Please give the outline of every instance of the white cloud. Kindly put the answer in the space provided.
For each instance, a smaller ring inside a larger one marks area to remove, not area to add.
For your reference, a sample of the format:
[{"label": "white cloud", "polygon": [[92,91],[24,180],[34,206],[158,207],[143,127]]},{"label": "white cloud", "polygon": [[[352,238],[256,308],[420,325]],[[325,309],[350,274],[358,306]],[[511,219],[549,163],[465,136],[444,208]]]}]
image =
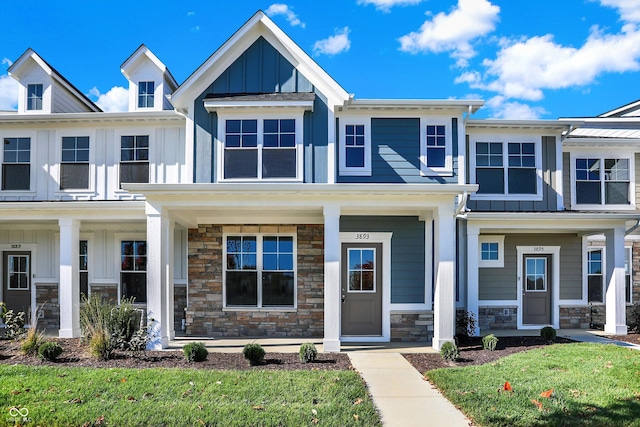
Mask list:
[{"label": "white cloud", "polygon": [[403,6],[416,5],[422,2],[422,0],[358,0],[356,4],[363,5],[374,5],[376,9],[385,12],[390,12],[390,9],[395,6]]},{"label": "white cloud", "polygon": [[18,98],[18,82],[8,75],[0,75],[0,110],[17,110]]},{"label": "white cloud", "polygon": [[270,17],[278,15],[284,15],[291,26],[299,26],[305,29],[306,24],[300,21],[298,17],[292,10],[288,5],[281,3],[274,3],[267,9],[265,13]]},{"label": "white cloud", "polygon": [[187,16],[194,16],[196,13],[192,11],[188,11],[190,12],[187,12]]},{"label": "white cloud", "polygon": [[104,112],[124,112],[128,110],[129,98],[128,89],[118,86],[114,86],[107,92],[103,94],[95,87],[90,90],[89,94],[98,99],[95,102]]},{"label": "white cloud", "polygon": [[498,95],[487,101],[485,105],[492,111],[490,115],[492,118],[503,119],[511,119],[515,120],[528,119],[538,119],[548,113],[544,108],[536,106],[531,106],[523,103],[511,101],[507,103],[507,99],[503,96]]},{"label": "white cloud", "polygon": [[485,0],[458,0],[458,4],[453,8],[449,14],[442,12],[425,21],[418,31],[409,33],[399,39],[401,45],[400,50],[411,53],[428,52],[438,53],[443,52],[449,52],[452,57],[458,60],[458,66],[466,66],[468,60],[476,54],[471,43],[476,39],[492,32],[499,17],[500,8]]},{"label": "white cloud", "polygon": [[191,29],[190,28],[191,32],[198,32],[200,30],[200,26],[197,26],[193,27]]},{"label": "white cloud", "polygon": [[5,57],[0,62],[3,66],[4,65],[8,67],[12,67],[10,66],[14,63],[11,60]]},{"label": "white cloud", "polygon": [[601,5],[610,7],[618,9],[621,16],[621,20],[627,22],[640,23],[640,3],[636,0],[600,0]]},{"label": "white cloud", "polygon": [[313,47],[314,56],[317,56],[321,54],[334,55],[349,50],[351,42],[350,41],[348,35],[350,31],[348,27],[343,27],[345,28],[335,30],[335,35],[334,35],[322,40],[316,41]]}]

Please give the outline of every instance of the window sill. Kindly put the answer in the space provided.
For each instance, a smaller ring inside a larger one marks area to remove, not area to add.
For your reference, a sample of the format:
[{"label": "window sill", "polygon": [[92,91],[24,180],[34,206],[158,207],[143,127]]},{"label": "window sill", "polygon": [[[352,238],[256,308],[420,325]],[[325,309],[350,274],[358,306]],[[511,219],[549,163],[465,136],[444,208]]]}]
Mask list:
[{"label": "window sill", "polygon": [[428,169],[424,169],[420,171],[421,176],[428,177],[450,177],[454,176],[454,174],[453,170],[447,169],[440,170]]},{"label": "window sill", "polygon": [[367,176],[371,177],[372,173],[370,169],[360,168],[356,168],[358,169],[340,169],[339,171],[339,175],[342,176]]},{"label": "window sill", "polygon": [[297,312],[297,307],[223,307],[222,311],[225,312]]}]

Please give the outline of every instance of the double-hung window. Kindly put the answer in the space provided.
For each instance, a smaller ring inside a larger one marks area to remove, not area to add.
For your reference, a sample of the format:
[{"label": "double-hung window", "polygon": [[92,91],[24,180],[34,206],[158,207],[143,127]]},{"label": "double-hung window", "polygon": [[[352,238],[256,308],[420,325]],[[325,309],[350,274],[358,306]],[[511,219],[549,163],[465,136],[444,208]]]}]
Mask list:
[{"label": "double-hung window", "polygon": [[2,190],[30,190],[30,155],[31,149],[30,142],[30,138],[5,138],[3,149],[2,180]]},{"label": "double-hung window", "polygon": [[88,298],[89,294],[88,287],[88,240],[79,240],[79,275],[80,293]]},{"label": "double-hung window", "polygon": [[582,205],[601,206],[610,205],[627,206],[631,205],[631,163],[629,158],[611,158],[591,156],[577,157],[574,162],[575,170],[575,205]]},{"label": "double-hung window", "polygon": [[520,142],[505,142],[477,141],[472,146],[472,154],[473,158],[472,171],[475,175],[475,182],[480,186],[474,198],[480,199],[485,198],[535,200],[541,196],[541,172],[540,145],[535,142],[526,141]]},{"label": "double-hung window", "polygon": [[344,124],[341,124],[339,132],[340,145],[339,160],[339,174],[345,176],[371,176],[371,152],[370,129],[369,121],[358,119],[344,118]]},{"label": "double-hung window", "polygon": [[147,301],[147,277],[146,273],[147,263],[147,245],[146,241],[136,240],[121,241],[121,269],[120,274],[121,298],[135,298],[135,302],[140,303]]},{"label": "double-hung window", "polygon": [[420,155],[421,171],[422,175],[426,176],[449,175],[453,174],[452,161],[452,136],[451,125],[445,124],[444,120],[439,123],[432,122],[433,118],[423,119],[421,121],[421,151]]},{"label": "double-hung window", "polygon": [[[588,250],[587,255],[587,290],[588,302],[604,303],[605,295],[605,283],[604,279],[605,265],[605,251],[601,248],[593,248]],[[625,247],[625,303],[632,303],[632,276],[633,272],[632,263],[632,247]]]},{"label": "double-hung window", "polygon": [[285,179],[290,180],[301,179],[301,152],[299,119],[289,118],[239,119],[224,119],[223,149],[224,153],[223,179]]},{"label": "double-hung window", "polygon": [[152,81],[143,81],[138,83],[138,108],[150,108],[154,107],[154,97],[155,83]]},{"label": "double-hung window", "polygon": [[43,84],[27,84],[27,110],[33,110],[35,111],[43,109]]},{"label": "double-hung window", "polygon": [[225,307],[251,307],[255,308],[270,307],[280,307],[291,308],[295,306],[295,273],[296,269],[295,256],[295,240],[294,236],[246,235],[226,236],[225,296]]},{"label": "double-hung window", "polygon": [[62,137],[62,147],[60,171],[60,190],[77,189],[89,189],[89,137],[82,136],[80,137]]},{"label": "double-hung window", "polygon": [[145,135],[137,136],[121,136],[120,183],[149,183],[149,136]]}]

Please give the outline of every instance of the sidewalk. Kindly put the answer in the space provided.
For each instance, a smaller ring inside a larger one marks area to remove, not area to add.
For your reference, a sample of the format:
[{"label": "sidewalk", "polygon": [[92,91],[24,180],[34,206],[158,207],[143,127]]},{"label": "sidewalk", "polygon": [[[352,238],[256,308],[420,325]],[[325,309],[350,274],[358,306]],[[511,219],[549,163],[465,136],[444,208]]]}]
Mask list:
[{"label": "sidewalk", "polygon": [[360,374],[367,384],[369,391],[380,414],[384,427],[393,426],[406,427],[430,425],[452,427],[470,427],[470,421],[434,387],[399,353],[347,352],[354,367]]}]

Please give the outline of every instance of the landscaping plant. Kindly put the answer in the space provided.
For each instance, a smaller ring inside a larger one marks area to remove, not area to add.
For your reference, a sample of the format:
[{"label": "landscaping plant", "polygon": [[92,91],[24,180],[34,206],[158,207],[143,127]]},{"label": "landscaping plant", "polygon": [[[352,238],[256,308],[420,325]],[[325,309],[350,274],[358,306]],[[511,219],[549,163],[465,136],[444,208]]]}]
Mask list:
[{"label": "landscaping plant", "polygon": [[493,351],[494,351],[496,347],[498,342],[498,338],[493,334],[489,334],[482,338],[483,348],[484,350]]},{"label": "landscaping plant", "polygon": [[25,312],[20,312],[16,313],[12,310],[5,311],[2,316],[5,326],[5,337],[12,340],[19,340],[24,336],[25,332],[24,328],[25,322]]},{"label": "landscaping plant", "polygon": [[631,309],[628,318],[628,326],[629,332],[634,333],[640,333],[640,303],[635,303]]},{"label": "landscaping plant", "polygon": [[204,344],[199,342],[192,342],[187,344],[183,347],[183,351],[185,359],[189,362],[201,362],[206,360],[208,356],[208,352]]},{"label": "landscaping plant", "polygon": [[252,343],[245,345],[242,352],[244,357],[248,360],[251,366],[256,366],[262,363],[265,355],[265,351],[260,344],[256,343]]},{"label": "landscaping plant", "polygon": [[300,359],[303,363],[307,363],[315,361],[318,353],[316,348],[313,343],[308,342],[302,344],[299,351],[299,355]]},{"label": "landscaping plant", "polygon": [[20,344],[20,349],[22,354],[34,356],[38,354],[39,347],[45,340],[43,331],[37,331],[36,324],[35,321],[29,329],[25,337]]},{"label": "landscaping plant", "polygon": [[555,340],[556,336],[556,331],[553,327],[547,326],[543,328],[542,328],[540,332],[540,336],[546,341],[549,343],[551,343]]},{"label": "landscaping plant", "polygon": [[451,342],[445,342],[442,346],[440,352],[441,357],[447,361],[454,361],[458,359],[460,355],[459,350],[455,343]]},{"label": "landscaping plant", "polygon": [[63,351],[62,347],[56,342],[48,341],[40,345],[38,349],[38,358],[49,361],[55,361],[57,357],[61,355]]},{"label": "landscaping plant", "polygon": [[474,336],[477,323],[474,313],[469,311],[464,311],[462,315],[457,316],[456,328],[457,332],[463,334],[468,337]]}]

